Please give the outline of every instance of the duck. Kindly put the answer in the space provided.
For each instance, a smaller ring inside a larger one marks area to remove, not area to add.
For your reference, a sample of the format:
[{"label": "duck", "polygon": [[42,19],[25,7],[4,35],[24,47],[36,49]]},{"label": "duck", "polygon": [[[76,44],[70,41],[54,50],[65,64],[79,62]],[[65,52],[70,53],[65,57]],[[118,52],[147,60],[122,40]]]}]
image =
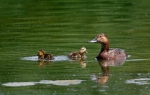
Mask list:
[{"label": "duck", "polygon": [[129,57],[129,55],[125,53],[126,52],[122,49],[118,48],[110,48],[110,43],[108,38],[106,34],[103,33],[99,34],[92,40],[88,42],[95,43],[100,43],[101,45],[101,49],[99,53],[96,58],[99,59],[106,60],[110,60],[123,59],[127,59],[125,58]]},{"label": "duck", "polygon": [[82,46],[78,52],[72,52],[68,54],[68,58],[73,59],[81,58],[85,58],[85,53],[88,53],[85,47],[83,45],[83,48]]},{"label": "duck", "polygon": [[53,60],[54,58],[55,57],[51,54],[46,53],[44,50],[39,50],[37,54],[39,60],[40,59]]}]

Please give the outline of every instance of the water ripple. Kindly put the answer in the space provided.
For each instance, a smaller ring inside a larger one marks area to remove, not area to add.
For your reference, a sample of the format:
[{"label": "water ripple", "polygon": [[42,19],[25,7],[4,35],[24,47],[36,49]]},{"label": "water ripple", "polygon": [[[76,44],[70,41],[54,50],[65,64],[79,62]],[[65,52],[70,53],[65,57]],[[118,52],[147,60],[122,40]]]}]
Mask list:
[{"label": "water ripple", "polygon": [[125,61],[139,61],[150,60],[150,59],[132,59],[128,60]]},{"label": "water ripple", "polygon": [[150,78],[140,78],[138,79],[134,79],[126,80],[126,83],[129,84],[134,84],[141,85],[150,84]]},{"label": "water ripple", "polygon": [[64,86],[75,85],[79,84],[83,81],[85,80],[81,80],[75,79],[77,80],[53,80],[55,81],[51,80],[42,80],[38,82],[10,82],[2,84],[2,86],[13,87],[27,86],[32,86],[38,84],[48,84],[60,86]]},{"label": "water ripple", "polygon": [[[67,56],[61,55],[59,56],[54,56],[54,60],[50,60],[53,61],[64,61],[69,60]],[[29,57],[22,57],[21,60],[25,60],[34,61],[38,61],[38,59],[39,61],[38,56],[31,56]],[[45,61],[46,61],[46,60],[45,59]]]}]

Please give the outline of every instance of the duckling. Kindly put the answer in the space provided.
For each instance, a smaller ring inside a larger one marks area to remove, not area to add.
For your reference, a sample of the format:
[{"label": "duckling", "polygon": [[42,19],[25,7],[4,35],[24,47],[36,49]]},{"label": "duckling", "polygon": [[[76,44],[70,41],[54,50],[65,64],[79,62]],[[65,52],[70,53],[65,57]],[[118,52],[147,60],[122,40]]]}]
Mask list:
[{"label": "duckling", "polygon": [[85,57],[85,53],[88,53],[85,47],[81,47],[81,49],[77,52],[72,52],[68,54],[68,58],[75,59],[80,58],[84,58]]},{"label": "duckling", "polygon": [[88,41],[93,43],[97,42],[101,44],[101,48],[100,52],[96,58],[105,60],[109,60],[120,59],[121,57],[121,59],[125,58],[125,60],[128,56],[129,58],[129,55],[125,53],[126,52],[122,49],[116,48],[110,48],[110,44],[108,38],[106,34],[102,33],[103,34],[98,34],[94,39],[90,41]]},{"label": "duckling", "polygon": [[40,59],[53,60],[54,58],[54,56],[50,54],[48,54],[43,50],[39,50],[37,54],[39,60]]}]

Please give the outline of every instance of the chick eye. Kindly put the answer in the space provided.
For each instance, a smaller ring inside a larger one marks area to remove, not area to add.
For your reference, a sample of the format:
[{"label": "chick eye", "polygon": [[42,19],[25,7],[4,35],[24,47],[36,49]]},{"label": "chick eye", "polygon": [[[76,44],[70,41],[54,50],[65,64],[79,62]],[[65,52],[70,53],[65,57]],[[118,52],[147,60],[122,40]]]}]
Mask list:
[{"label": "chick eye", "polygon": [[101,37],[103,36],[98,36]]}]

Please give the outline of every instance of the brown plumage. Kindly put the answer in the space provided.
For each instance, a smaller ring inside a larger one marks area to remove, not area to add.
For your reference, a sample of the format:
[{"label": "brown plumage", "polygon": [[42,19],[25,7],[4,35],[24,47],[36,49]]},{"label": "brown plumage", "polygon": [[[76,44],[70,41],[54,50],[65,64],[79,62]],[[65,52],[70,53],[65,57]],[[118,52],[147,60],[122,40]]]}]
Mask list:
[{"label": "brown plumage", "polygon": [[94,42],[92,43],[97,42],[101,44],[101,48],[100,52],[96,58],[107,60],[110,60],[123,58],[127,58],[128,56],[124,51],[124,50],[117,48],[111,49],[113,48],[109,48],[110,44],[108,38],[105,34],[101,33],[103,34],[99,34],[92,40],[88,42]]},{"label": "brown plumage", "polygon": [[77,52],[72,52],[68,54],[68,57],[71,58],[84,58],[85,57],[85,53],[87,53],[87,51],[85,47],[83,47]]},{"label": "brown plumage", "polygon": [[39,50],[37,54],[39,60],[40,59],[53,60],[54,58],[55,57],[51,54],[47,54],[44,50]]}]

